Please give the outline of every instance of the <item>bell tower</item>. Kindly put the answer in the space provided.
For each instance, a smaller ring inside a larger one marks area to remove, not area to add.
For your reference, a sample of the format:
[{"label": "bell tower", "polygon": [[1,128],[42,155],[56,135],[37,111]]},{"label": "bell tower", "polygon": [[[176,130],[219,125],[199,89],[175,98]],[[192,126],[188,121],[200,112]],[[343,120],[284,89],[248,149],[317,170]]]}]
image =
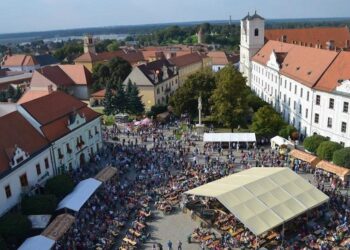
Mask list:
[{"label": "bell tower", "polygon": [[85,35],[84,38],[84,53],[88,53],[88,52],[92,53],[96,53],[95,49],[95,45],[93,36],[91,35]]},{"label": "bell tower", "polygon": [[247,79],[247,85],[250,86],[251,76],[251,64],[252,66],[251,60],[254,55],[262,48],[264,44],[265,24],[265,19],[260,16],[256,12],[251,16],[248,12],[248,15],[241,20],[241,27],[240,50],[240,71]]}]

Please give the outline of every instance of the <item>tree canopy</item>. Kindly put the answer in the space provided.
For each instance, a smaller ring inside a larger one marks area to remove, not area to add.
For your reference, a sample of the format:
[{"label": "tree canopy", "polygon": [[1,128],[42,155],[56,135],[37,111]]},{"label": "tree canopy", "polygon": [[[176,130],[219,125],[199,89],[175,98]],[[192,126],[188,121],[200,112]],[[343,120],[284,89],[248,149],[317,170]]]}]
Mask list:
[{"label": "tree canopy", "polygon": [[46,186],[46,188],[49,194],[52,194],[56,196],[58,198],[56,199],[61,199],[69,193],[74,189],[74,183],[72,179],[67,175],[57,175],[47,181]]},{"label": "tree canopy", "polygon": [[213,114],[217,121],[228,127],[232,130],[239,126],[245,126],[247,117],[248,107],[246,100],[246,97],[249,92],[246,86],[246,79],[230,64],[219,71],[216,75],[216,87],[211,98],[213,105]]},{"label": "tree canopy", "polygon": [[8,244],[9,243],[18,243],[25,239],[28,235],[30,231],[31,227],[31,223],[27,217],[26,216],[19,213],[9,213],[0,218],[0,235],[2,235]]},{"label": "tree canopy", "polygon": [[178,88],[170,100],[170,104],[173,108],[175,114],[180,115],[184,113],[188,113],[192,117],[196,117],[198,114],[198,108],[197,110],[198,102],[198,97],[201,96],[202,98],[202,114],[206,115],[210,114],[210,105],[209,100],[215,88],[215,77],[213,73],[209,69],[205,69],[195,73],[189,76],[186,80],[183,85]]},{"label": "tree canopy", "polygon": [[333,163],[339,166],[345,167],[350,169],[350,147],[345,147],[347,148],[344,148],[334,151],[332,159]]},{"label": "tree canopy", "polygon": [[252,123],[251,128],[258,136],[262,136],[271,137],[277,135],[284,125],[284,122],[280,115],[270,106],[263,106],[254,114]]},{"label": "tree canopy", "polygon": [[317,149],[321,143],[328,140],[327,138],[319,135],[315,135],[305,138],[304,142],[303,144],[305,149],[310,152],[315,154],[317,151]]},{"label": "tree canopy", "polygon": [[322,142],[321,142],[317,149],[317,156],[322,160],[324,160],[331,161],[333,157],[333,153],[338,150],[344,148],[339,143],[331,141],[324,141]]}]

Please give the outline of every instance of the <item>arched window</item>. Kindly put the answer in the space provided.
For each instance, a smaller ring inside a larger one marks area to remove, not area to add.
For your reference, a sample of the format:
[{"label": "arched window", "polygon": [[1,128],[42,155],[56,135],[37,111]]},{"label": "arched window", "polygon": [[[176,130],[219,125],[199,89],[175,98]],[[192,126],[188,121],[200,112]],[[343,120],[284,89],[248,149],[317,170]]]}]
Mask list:
[{"label": "arched window", "polygon": [[255,37],[256,36],[259,36],[259,29],[257,27],[254,32]]}]

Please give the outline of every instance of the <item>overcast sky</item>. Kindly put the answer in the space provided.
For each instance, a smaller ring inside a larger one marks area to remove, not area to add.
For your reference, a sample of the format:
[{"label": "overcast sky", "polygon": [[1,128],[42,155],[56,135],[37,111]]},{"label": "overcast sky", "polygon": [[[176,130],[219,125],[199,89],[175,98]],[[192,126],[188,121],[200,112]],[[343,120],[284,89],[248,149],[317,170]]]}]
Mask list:
[{"label": "overcast sky", "polygon": [[61,29],[67,29],[85,27],[93,27],[123,25],[176,22],[211,20],[219,20],[228,19],[230,14],[233,20],[241,19],[249,10],[251,13],[255,10],[267,19],[276,18],[341,17],[350,17],[350,0],[1,0],[0,24],[0,33],[7,33],[27,31],[39,31]]}]

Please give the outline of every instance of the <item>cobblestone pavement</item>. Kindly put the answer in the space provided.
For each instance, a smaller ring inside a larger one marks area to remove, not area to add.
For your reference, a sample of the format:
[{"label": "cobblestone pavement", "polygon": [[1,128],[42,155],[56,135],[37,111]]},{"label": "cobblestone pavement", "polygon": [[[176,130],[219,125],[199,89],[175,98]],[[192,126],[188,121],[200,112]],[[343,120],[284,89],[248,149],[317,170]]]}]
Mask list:
[{"label": "cobblestone pavement", "polygon": [[178,211],[172,214],[164,216],[161,212],[155,212],[155,220],[147,223],[150,227],[151,237],[149,241],[144,245],[143,249],[152,249],[153,243],[162,243],[163,249],[167,249],[167,244],[168,240],[172,241],[173,245],[173,249],[177,249],[179,239],[182,243],[182,249],[187,250],[196,250],[200,249],[199,244],[195,243],[188,244],[187,240],[187,236],[191,234],[195,228],[199,226],[199,223],[191,219],[189,214],[185,214],[180,211]]}]

